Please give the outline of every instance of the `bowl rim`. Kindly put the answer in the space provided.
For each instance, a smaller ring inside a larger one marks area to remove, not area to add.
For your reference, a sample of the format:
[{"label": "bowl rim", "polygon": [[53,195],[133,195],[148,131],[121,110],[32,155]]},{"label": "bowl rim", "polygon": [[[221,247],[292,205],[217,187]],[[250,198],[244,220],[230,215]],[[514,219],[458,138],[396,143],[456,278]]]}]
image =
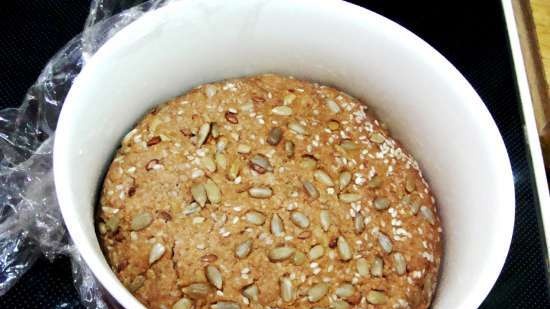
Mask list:
[{"label": "bowl rim", "polygon": [[[494,160],[496,165],[502,166],[500,178],[496,179],[502,192],[502,196],[499,200],[500,207],[504,208],[499,219],[502,224],[501,236],[502,240],[498,249],[502,254],[502,258],[494,263],[484,273],[485,280],[481,280],[472,288],[475,292],[470,293],[457,308],[477,308],[488,294],[496,281],[504,264],[511,243],[514,223],[515,207],[515,194],[512,170],[504,142],[492,117],[479,96],[461,73],[437,51],[423,40],[405,28],[381,15],[354,4],[339,0],[325,0],[323,1],[304,1],[313,7],[332,10],[335,15],[344,15],[355,23],[361,23],[368,19],[370,23],[376,23],[380,30],[390,32],[404,42],[400,45],[407,45],[408,50],[415,53],[438,71],[444,72],[443,76],[456,87],[465,91],[464,96],[469,98],[464,105],[470,114],[491,137],[488,141],[495,152]],[[99,281],[120,304],[128,308],[146,308],[114,277],[109,275],[110,269],[102,263],[103,256],[96,254],[92,243],[86,242],[86,234],[76,219],[76,208],[73,201],[70,181],[64,177],[68,172],[68,166],[64,164],[69,156],[70,151],[66,145],[68,141],[67,124],[78,102],[77,95],[86,84],[90,72],[89,68],[108,59],[119,50],[141,37],[140,33],[147,33],[151,26],[164,19],[163,17],[187,10],[183,6],[191,5],[198,0],[175,1],[148,13],[127,25],[111,38],[89,59],[75,80],[67,96],[59,118],[54,145],[53,158],[54,177],[59,206],[68,231],[84,261]],[[247,0],[260,2],[267,0]]]}]

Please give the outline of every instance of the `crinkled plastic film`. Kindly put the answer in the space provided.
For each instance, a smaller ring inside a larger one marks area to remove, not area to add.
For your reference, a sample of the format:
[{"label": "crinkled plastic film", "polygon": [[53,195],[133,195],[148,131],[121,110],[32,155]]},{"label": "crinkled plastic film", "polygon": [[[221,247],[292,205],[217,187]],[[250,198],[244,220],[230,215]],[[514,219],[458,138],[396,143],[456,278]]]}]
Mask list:
[{"label": "crinkled plastic film", "polygon": [[52,154],[56,125],[65,98],[73,82],[90,57],[111,37],[130,23],[150,12],[168,3],[182,0],[154,0],[150,1],[124,0],[94,0],[82,34],[73,39],[51,59],[34,84],[29,89],[20,107],[0,110],[0,198],[2,202],[0,206],[0,296],[4,295],[31,266],[42,255],[51,260],[62,255],[71,257],[73,268],[73,280],[80,296],[82,304],[88,308],[107,308],[112,306],[108,297],[85,264],[71,241],[63,222],[56,197],[52,165]]}]

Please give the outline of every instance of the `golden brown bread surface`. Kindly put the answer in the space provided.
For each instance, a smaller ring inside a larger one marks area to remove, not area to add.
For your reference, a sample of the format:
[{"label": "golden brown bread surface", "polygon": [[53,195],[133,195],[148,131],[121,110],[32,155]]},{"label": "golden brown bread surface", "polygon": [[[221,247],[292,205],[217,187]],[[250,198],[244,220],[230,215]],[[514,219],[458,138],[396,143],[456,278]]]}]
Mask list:
[{"label": "golden brown bread surface", "polygon": [[98,210],[98,227],[100,243],[113,270],[126,287],[148,308],[325,308],[428,308],[435,289],[441,256],[440,224],[434,199],[414,160],[359,101],[333,88],[281,76],[267,74],[258,76],[203,85],[152,110],[124,139],[106,175]]}]

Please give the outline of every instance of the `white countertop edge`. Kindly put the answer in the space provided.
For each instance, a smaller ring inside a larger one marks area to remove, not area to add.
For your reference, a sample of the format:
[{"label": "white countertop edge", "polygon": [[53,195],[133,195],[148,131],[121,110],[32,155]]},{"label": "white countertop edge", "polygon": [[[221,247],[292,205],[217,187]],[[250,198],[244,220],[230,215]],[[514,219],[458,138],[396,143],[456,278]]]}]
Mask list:
[{"label": "white countertop edge", "polygon": [[514,65],[520,97],[522,105],[522,110],[525,123],[524,126],[524,132],[529,148],[537,193],[540,204],[540,214],[542,218],[544,232],[547,249],[546,264],[548,269],[548,252],[550,252],[549,242],[550,238],[550,196],[542,154],[538,133],[536,126],[535,117],[532,102],[531,95],[521,48],[517,26],[513,10],[512,0],[502,0],[502,4],[505,16]]}]

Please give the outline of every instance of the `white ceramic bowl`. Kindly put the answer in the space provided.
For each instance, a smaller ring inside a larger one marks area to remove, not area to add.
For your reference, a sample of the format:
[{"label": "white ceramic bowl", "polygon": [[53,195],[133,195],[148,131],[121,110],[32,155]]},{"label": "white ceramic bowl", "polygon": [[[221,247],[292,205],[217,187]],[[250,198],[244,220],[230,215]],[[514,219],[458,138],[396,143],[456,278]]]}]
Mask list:
[{"label": "white ceramic bowl", "polygon": [[54,171],[59,202],[68,230],[84,259],[105,288],[126,308],[143,308],[118,280],[108,266],[99,247],[94,228],[93,211],[104,172],[122,137],[148,109],[201,83],[265,72],[277,72],[337,86],[367,102],[389,126],[394,134],[418,159],[438,198],[444,229],[444,255],[439,286],[433,309],[476,308],[491,289],[505,260],[511,239],[514,214],[514,190],[511,169],[505,148],[496,126],[479,97],[459,72],[437,52],[420,39],[400,26],[370,11],[338,0],[316,1],[272,0],[186,0],[168,5],[134,22],[110,39],[89,61],[76,80],[65,102],[58,125],[54,153]]}]

